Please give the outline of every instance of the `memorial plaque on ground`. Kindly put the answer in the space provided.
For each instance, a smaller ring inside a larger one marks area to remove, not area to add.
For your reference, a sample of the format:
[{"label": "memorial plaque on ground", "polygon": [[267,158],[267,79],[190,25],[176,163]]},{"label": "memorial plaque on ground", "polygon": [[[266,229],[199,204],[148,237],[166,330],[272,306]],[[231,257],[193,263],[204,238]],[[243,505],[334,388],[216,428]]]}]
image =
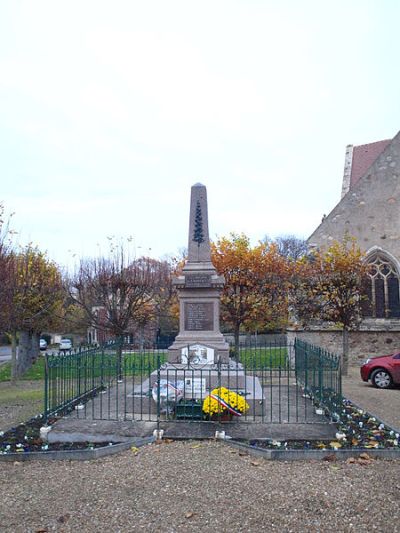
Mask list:
[{"label": "memorial plaque on ground", "polygon": [[205,274],[187,274],[185,277],[185,287],[188,288],[199,288],[206,287],[206,288],[211,286],[211,275]]},{"label": "memorial plaque on ground", "polygon": [[213,330],[214,322],[213,307],[213,303],[198,302],[194,303],[190,303],[186,302],[184,307],[185,327],[185,331],[202,331]]},{"label": "memorial plaque on ground", "polygon": [[206,396],[206,379],[202,378],[186,378],[184,386],[185,396],[190,397],[194,397],[198,396],[202,397],[202,398]]}]

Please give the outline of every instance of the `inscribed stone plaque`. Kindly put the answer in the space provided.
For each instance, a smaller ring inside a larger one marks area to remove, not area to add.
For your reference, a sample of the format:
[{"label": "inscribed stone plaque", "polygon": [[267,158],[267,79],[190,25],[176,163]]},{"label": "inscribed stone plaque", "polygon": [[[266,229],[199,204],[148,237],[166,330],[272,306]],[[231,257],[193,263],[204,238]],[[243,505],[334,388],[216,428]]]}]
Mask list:
[{"label": "inscribed stone plaque", "polygon": [[210,287],[211,285],[211,275],[205,274],[191,274],[185,276],[185,286],[188,288],[195,288]]},{"label": "inscribed stone plaque", "polygon": [[213,303],[197,302],[199,303],[185,303],[184,311],[185,323],[185,331],[212,331],[214,324],[213,307]]}]

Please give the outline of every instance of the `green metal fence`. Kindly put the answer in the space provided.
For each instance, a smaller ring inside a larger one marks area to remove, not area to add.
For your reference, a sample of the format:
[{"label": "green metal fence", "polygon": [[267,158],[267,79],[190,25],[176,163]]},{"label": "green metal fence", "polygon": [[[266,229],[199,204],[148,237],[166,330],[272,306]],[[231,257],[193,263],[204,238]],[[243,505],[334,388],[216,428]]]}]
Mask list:
[{"label": "green metal fence", "polygon": [[296,379],[304,387],[304,393],[312,399],[314,404],[326,409],[330,413],[335,413],[342,401],[342,385],[341,362],[340,357],[323,349],[300,340],[296,339],[294,344],[295,358]]},{"label": "green metal fence", "polygon": [[315,405],[322,406],[329,411],[333,411],[341,393],[341,377],[339,358],[318,348],[296,341],[296,343],[242,344],[237,357],[228,363],[200,366],[167,363],[168,351],[164,349],[151,349],[116,342],[75,352],[46,356],[45,391],[45,414],[47,419],[53,416],[69,413],[73,416],[95,420],[192,421],[222,421],[222,411],[211,417],[204,410],[205,401],[214,390],[220,393],[227,389],[245,399],[249,407],[244,413],[234,413],[233,420],[252,423],[312,423],[321,421],[315,413]]}]

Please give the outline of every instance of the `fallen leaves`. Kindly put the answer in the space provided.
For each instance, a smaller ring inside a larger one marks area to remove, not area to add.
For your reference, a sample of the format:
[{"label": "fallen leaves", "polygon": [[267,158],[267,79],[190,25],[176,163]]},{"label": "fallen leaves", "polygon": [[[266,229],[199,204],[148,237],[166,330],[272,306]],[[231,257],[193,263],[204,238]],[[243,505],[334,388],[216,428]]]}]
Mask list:
[{"label": "fallen leaves", "polygon": [[367,453],[362,453],[357,457],[351,457],[345,461],[348,464],[357,464],[362,465],[364,466],[369,465],[374,462],[374,459]]},{"label": "fallen leaves", "polygon": [[328,455],[327,455],[323,457],[323,461],[329,462],[333,462],[337,460],[337,458],[334,454],[330,454]]}]

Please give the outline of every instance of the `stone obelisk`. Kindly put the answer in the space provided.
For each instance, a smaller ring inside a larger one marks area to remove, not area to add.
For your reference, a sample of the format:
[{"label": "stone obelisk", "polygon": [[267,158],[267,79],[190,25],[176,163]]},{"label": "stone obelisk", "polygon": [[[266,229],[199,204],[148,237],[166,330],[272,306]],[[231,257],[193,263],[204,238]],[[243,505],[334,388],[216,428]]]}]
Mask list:
[{"label": "stone obelisk", "polygon": [[201,365],[208,364],[212,365],[218,362],[227,363],[229,359],[229,347],[220,331],[219,319],[220,305],[220,292],[224,284],[224,277],[218,275],[212,263],[209,237],[207,195],[206,187],[197,182],[191,189],[188,249],[188,258],[182,271],[182,275],[174,279],[174,284],[177,288],[180,308],[180,326],[179,333],[169,351],[168,359],[169,363],[182,364],[192,363]]}]

